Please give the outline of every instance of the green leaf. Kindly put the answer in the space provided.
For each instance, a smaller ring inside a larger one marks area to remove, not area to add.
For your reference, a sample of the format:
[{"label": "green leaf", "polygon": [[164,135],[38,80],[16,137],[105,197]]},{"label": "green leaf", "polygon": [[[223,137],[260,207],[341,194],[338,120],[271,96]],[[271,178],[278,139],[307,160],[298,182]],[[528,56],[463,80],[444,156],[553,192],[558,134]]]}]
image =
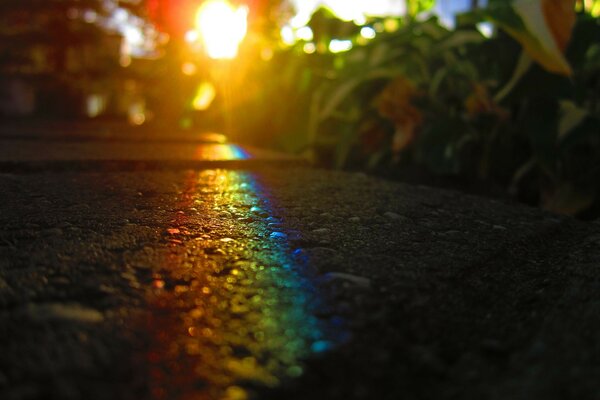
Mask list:
[{"label": "green leaf", "polygon": [[458,140],[462,136],[467,129],[463,122],[457,119],[440,117],[428,125],[424,126],[415,144],[415,154],[418,161],[424,164],[432,171],[439,174],[453,174],[459,172],[460,167],[460,163],[457,146]]},{"label": "green leaf", "polygon": [[457,14],[455,18],[456,22],[456,27],[459,29],[463,27],[471,27],[485,20],[485,13],[479,9],[466,12]]},{"label": "green leaf", "polygon": [[318,134],[318,130],[320,119],[320,112],[321,100],[323,96],[324,92],[324,87],[321,87],[312,94],[310,103],[308,119],[307,128],[307,135],[309,143],[313,143],[316,141]]},{"label": "green leaf", "polygon": [[440,25],[437,17],[433,16],[427,20],[418,24],[418,29],[424,34],[435,40],[440,40],[449,33],[448,29],[447,29]]},{"label": "green leaf", "polygon": [[544,199],[543,206],[546,209],[557,213],[571,215],[575,215],[585,210],[590,207],[594,200],[594,196],[591,192],[587,192],[575,187],[569,183],[563,183],[558,185],[558,186],[551,195]]},{"label": "green leaf", "polygon": [[512,3],[512,6],[506,5],[491,7],[487,10],[487,14],[488,18],[498,25],[522,45],[526,52],[545,69],[554,73],[568,76],[572,74],[571,68],[558,46],[546,22],[542,8],[542,0],[517,0]]},{"label": "green leaf", "polygon": [[523,76],[528,71],[532,64],[532,60],[526,52],[522,51],[516,65],[515,69],[511,78],[505,85],[494,97],[494,101],[497,103],[501,102],[513,89],[519,82]]},{"label": "green leaf", "polygon": [[596,69],[600,68],[600,44],[591,45],[585,55],[585,65],[586,69]]},{"label": "green leaf", "polygon": [[375,46],[369,56],[368,63],[370,67],[376,67],[382,64],[387,60],[389,56],[388,54],[390,50],[389,46],[385,43],[382,43]]},{"label": "green leaf", "polygon": [[530,55],[546,69],[550,71],[565,75],[570,75],[572,71],[567,61],[564,57],[555,40],[546,21],[542,7],[542,1],[521,0],[517,0],[513,3],[513,7],[525,23],[529,34],[528,36],[532,36],[531,41],[523,38],[523,45]]},{"label": "green leaf", "polygon": [[440,68],[434,75],[429,86],[429,93],[432,98],[436,98],[438,94],[439,89],[444,80],[448,74],[448,69],[446,68]]},{"label": "green leaf", "polygon": [[371,170],[378,166],[383,161],[385,157],[389,156],[390,152],[388,148],[384,148],[380,150],[376,152],[375,152],[368,158],[366,166],[368,170]]},{"label": "green leaf", "polygon": [[554,175],[557,164],[558,152],[557,142],[558,130],[558,112],[559,108],[557,100],[545,98],[539,98],[531,102],[526,109],[523,110],[522,120],[520,122],[520,129],[528,136],[534,154],[540,165],[549,175]]},{"label": "green leaf", "polygon": [[453,48],[470,44],[475,44],[483,42],[485,38],[480,32],[472,30],[460,30],[453,33],[434,47],[434,51],[445,51]]},{"label": "green leaf", "polygon": [[417,15],[419,13],[430,10],[435,4],[435,0],[406,0],[407,8],[409,14],[413,16]]},{"label": "green leaf", "polygon": [[598,132],[600,132],[600,119],[589,116],[583,119],[580,123],[575,126],[560,140],[559,145],[563,152],[570,148],[582,145],[586,146],[596,138],[598,137]]},{"label": "green leaf", "polygon": [[365,75],[350,79],[337,86],[323,105],[319,114],[319,118],[322,120],[332,116],[338,108],[350,95],[350,94],[362,84],[368,81],[384,78],[392,78],[398,75],[399,70],[395,68],[384,68],[371,71],[366,74]]},{"label": "green leaf", "polygon": [[589,113],[588,111],[577,106],[574,102],[567,100],[559,101],[560,111],[560,117],[558,125],[558,140],[563,140],[572,130],[578,126],[588,117]]},{"label": "green leaf", "polygon": [[340,106],[343,101],[349,97],[350,93],[358,87],[365,79],[361,77],[350,79],[344,82],[336,88],[323,105],[319,114],[319,119],[322,120],[327,118],[332,115],[335,110]]},{"label": "green leaf", "polygon": [[338,142],[336,146],[335,157],[335,167],[338,169],[342,169],[345,165],[356,138],[356,133],[355,124],[345,124],[341,130],[340,135]]}]

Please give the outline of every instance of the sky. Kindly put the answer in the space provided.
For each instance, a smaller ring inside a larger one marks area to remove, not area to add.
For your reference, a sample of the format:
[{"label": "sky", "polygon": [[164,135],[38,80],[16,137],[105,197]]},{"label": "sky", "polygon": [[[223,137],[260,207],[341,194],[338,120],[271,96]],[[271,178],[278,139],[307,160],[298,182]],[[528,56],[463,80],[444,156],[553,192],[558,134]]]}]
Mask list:
[{"label": "sky", "polygon": [[[332,9],[343,19],[354,19],[359,15],[365,14],[370,15],[400,15],[405,13],[405,0],[291,0],[299,12],[299,20],[308,20],[312,11],[322,4],[329,6]],[[452,25],[454,14],[468,9],[470,4],[470,0],[436,0],[435,11],[447,25]],[[303,24],[298,20],[298,27]]]},{"label": "sky", "polygon": [[[468,10],[470,6],[470,0],[437,0],[435,8],[436,12],[445,23],[451,25],[453,24],[453,15],[464,11]],[[483,5],[488,1],[480,1],[480,4]]]}]

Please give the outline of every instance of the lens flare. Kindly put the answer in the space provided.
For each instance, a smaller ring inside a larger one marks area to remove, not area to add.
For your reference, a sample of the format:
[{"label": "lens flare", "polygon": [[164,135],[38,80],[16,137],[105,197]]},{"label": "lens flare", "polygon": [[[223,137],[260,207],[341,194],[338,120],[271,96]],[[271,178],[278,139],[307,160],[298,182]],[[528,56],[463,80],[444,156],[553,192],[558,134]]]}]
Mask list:
[{"label": "lens flare", "polygon": [[210,82],[204,82],[199,85],[192,103],[193,108],[200,111],[208,109],[212,103],[216,96],[216,89]]},{"label": "lens flare", "polygon": [[209,57],[215,59],[232,59],[237,55],[239,45],[246,35],[247,27],[247,20],[248,8],[244,6],[236,8],[232,6],[229,2],[222,0],[212,0],[202,4],[197,13],[196,18],[196,28],[199,33],[202,42]]}]

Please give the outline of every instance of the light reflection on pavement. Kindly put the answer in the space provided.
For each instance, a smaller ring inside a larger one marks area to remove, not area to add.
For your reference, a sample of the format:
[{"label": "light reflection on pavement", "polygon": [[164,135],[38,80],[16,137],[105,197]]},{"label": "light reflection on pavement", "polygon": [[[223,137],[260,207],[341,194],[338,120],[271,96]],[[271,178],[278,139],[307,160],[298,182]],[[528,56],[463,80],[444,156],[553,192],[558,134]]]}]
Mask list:
[{"label": "light reflection on pavement", "polygon": [[195,159],[200,160],[216,161],[225,160],[241,160],[251,158],[249,153],[239,146],[230,144],[204,144],[196,147],[195,152]]},{"label": "light reflection on pavement", "polygon": [[[68,161],[100,161],[104,160],[117,161],[167,161],[171,160],[184,161],[230,161],[254,158],[251,154],[237,145],[218,143],[200,143],[196,144],[172,142],[79,142],[61,141],[43,143],[46,151],[40,152],[39,142],[27,140],[4,140],[0,149],[0,160],[7,162],[45,162]],[[270,157],[268,153],[262,152],[261,157]]]},{"label": "light reflection on pavement", "polygon": [[223,170],[208,170],[200,172],[188,172],[176,216],[166,230],[165,235],[170,250],[161,271],[153,276],[150,302],[154,311],[147,325],[151,338],[151,350],[147,356],[150,367],[150,385],[153,399],[246,399],[251,395],[253,387],[273,387],[285,380],[300,376],[303,372],[302,360],[311,354],[326,351],[339,342],[341,321],[334,317],[326,320],[315,317],[320,298],[310,278],[294,263],[286,242],[287,236],[269,201],[267,190],[258,185],[254,176],[247,173]]}]

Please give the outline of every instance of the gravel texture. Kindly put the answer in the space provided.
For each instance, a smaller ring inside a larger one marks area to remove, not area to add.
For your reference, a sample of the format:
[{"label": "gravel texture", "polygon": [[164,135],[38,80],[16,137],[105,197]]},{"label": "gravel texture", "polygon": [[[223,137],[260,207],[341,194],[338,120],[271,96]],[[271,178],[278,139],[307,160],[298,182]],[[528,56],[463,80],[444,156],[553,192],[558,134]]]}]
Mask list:
[{"label": "gravel texture", "polygon": [[530,208],[439,190],[385,181],[363,175],[295,167],[254,167],[250,170],[28,171],[0,173],[0,399],[8,399],[421,399],[600,399],[600,225],[552,215]]}]

